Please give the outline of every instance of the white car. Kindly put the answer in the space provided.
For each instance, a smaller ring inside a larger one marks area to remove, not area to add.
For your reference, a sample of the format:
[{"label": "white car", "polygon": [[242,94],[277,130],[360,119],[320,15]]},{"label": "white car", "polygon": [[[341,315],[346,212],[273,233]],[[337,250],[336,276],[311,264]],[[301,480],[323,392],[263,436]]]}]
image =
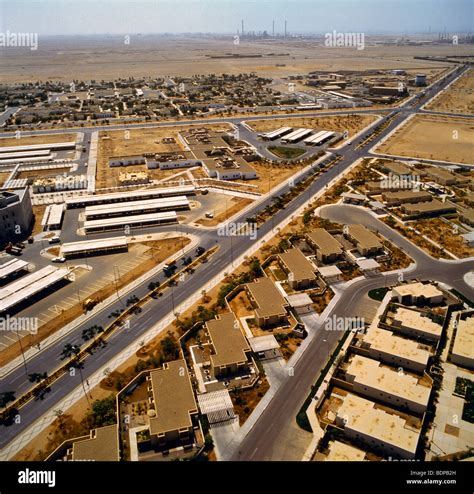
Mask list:
[{"label": "white car", "polygon": [[206,218],[212,218],[210,219],[214,218],[214,214],[211,212],[206,212],[205,215]]},{"label": "white car", "polygon": [[52,258],[51,262],[56,263],[63,263],[67,260],[66,259],[65,257],[56,257]]}]

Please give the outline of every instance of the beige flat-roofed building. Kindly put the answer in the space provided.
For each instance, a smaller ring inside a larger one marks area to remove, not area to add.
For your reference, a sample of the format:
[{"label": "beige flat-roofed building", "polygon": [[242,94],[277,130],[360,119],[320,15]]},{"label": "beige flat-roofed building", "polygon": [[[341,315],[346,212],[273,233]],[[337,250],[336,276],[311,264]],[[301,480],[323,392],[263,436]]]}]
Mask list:
[{"label": "beige flat-roofed building", "polygon": [[422,304],[420,305],[429,304],[438,304],[443,302],[444,296],[442,291],[432,284],[426,284],[419,282],[400,285],[392,289],[393,298],[396,298],[400,304],[409,305]]},{"label": "beige flat-roofed building", "polygon": [[442,215],[447,214],[455,213],[457,209],[453,206],[435,199],[430,200],[432,201],[413,203],[406,203],[401,205],[401,208],[405,215],[412,219],[420,217],[429,217]]},{"label": "beige flat-roofed building", "polygon": [[231,312],[218,316],[215,320],[206,321],[206,327],[210,337],[214,352],[210,357],[215,376],[232,375],[249,366],[248,353],[251,351],[248,343],[241,331],[239,323]]},{"label": "beige flat-roofed building", "polygon": [[365,461],[366,452],[355,447],[336,440],[329,442],[329,452],[324,461]]},{"label": "beige flat-roofed building", "polygon": [[439,324],[434,322],[427,316],[417,311],[401,307],[398,307],[394,315],[391,327],[395,328],[399,331],[413,337],[423,337],[435,341],[439,341],[442,333],[442,326]]},{"label": "beige flat-roofed building", "polygon": [[386,456],[395,456],[408,459],[414,459],[419,438],[419,432],[409,427],[405,420],[400,415],[389,413],[380,408],[373,402],[348,393],[337,413],[336,423],[344,428],[345,434],[348,438],[362,441],[380,451]]},{"label": "beige flat-roofed building", "polygon": [[460,213],[459,215],[462,222],[467,224],[471,226],[474,226],[474,209],[472,208],[468,208]]},{"label": "beige flat-roofed building", "polygon": [[257,323],[260,327],[275,325],[286,320],[287,316],[287,308],[290,306],[273,282],[269,279],[265,277],[258,279],[254,282],[246,285],[248,295],[255,308],[255,318]]},{"label": "beige flat-roofed building", "polygon": [[359,355],[355,355],[352,359],[346,371],[346,380],[353,384],[353,391],[366,397],[380,400],[392,406],[405,408],[410,411],[421,415],[426,411],[431,391],[431,387],[420,384],[420,380],[408,374],[381,365],[378,361]]},{"label": "beige flat-roofed building", "polygon": [[364,256],[371,255],[375,254],[382,250],[383,246],[378,237],[364,226],[362,225],[356,224],[354,225],[349,225],[347,228],[347,235],[349,238],[355,245],[359,253]]},{"label": "beige flat-roofed building", "polygon": [[318,228],[306,234],[306,238],[310,246],[316,250],[316,256],[319,261],[326,263],[335,261],[343,254],[343,247],[339,241],[323,228]]},{"label": "beige flat-roofed building", "polygon": [[451,356],[451,360],[453,363],[461,365],[465,367],[473,369],[474,367],[474,315],[471,316],[464,319],[459,319],[457,325],[455,343],[454,343]]},{"label": "beige flat-roofed building", "polygon": [[441,185],[446,185],[448,186],[456,184],[466,184],[469,182],[469,178],[452,172],[443,168],[431,166],[425,170],[429,177],[433,180]]},{"label": "beige flat-roofed building", "polygon": [[314,283],[317,278],[315,273],[316,269],[313,265],[298,248],[292,248],[278,256],[282,269],[287,273],[289,286],[294,289],[305,288]]},{"label": "beige flat-roofed building", "polygon": [[194,438],[193,428],[197,417],[198,411],[185,360],[176,360],[164,364],[163,368],[151,371],[149,377],[151,385],[152,401],[157,415],[149,420],[151,441],[158,446],[162,447],[171,442],[189,442]]},{"label": "beige flat-roofed building", "polygon": [[409,175],[412,173],[411,169],[406,165],[400,162],[392,161],[394,162],[383,162],[381,166],[381,168],[385,171],[393,174],[398,176]]},{"label": "beige flat-roofed building", "polygon": [[382,192],[382,200],[389,206],[397,206],[401,204],[408,203],[414,203],[430,201],[432,200],[432,196],[429,192],[408,190],[402,190],[404,191],[390,192]]},{"label": "beige flat-roofed building", "polygon": [[71,455],[72,461],[120,461],[119,449],[119,445],[117,425],[111,425],[91,430],[89,439],[85,439],[74,442],[72,446]]},{"label": "beige flat-roofed building", "polygon": [[369,328],[363,338],[362,347],[368,350],[370,357],[396,367],[400,367],[420,373],[425,371],[430,356],[430,352],[420,347],[419,343],[395,335],[391,332],[372,325]]}]

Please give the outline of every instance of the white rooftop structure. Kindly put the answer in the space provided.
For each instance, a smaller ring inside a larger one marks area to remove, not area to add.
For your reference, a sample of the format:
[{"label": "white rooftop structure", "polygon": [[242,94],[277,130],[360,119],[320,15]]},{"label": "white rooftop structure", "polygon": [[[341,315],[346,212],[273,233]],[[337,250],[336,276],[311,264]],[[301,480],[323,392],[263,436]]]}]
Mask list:
[{"label": "white rooftop structure", "polygon": [[141,201],[125,202],[87,206],[85,210],[85,215],[86,219],[115,216],[123,216],[135,213],[149,211],[147,212],[169,209],[184,209],[190,207],[188,198],[185,196],[176,196],[178,197],[151,199]]},{"label": "white rooftop structure", "polygon": [[69,255],[99,251],[113,250],[127,247],[127,238],[123,235],[118,237],[106,238],[102,239],[90,240],[67,243],[62,244],[61,249],[61,255],[66,257]]},{"label": "white rooftop structure", "polygon": [[55,283],[68,276],[70,272],[67,268],[59,268],[52,266],[46,266],[46,267],[32,273],[8,285],[0,290],[0,313],[12,307],[54,284]]},{"label": "white rooftop structure", "polygon": [[41,224],[46,230],[59,228],[62,222],[63,215],[64,211],[64,204],[51,204],[46,207],[45,212],[42,219]]},{"label": "white rooftop structure", "polygon": [[0,160],[12,159],[13,158],[36,157],[41,157],[48,156],[50,153],[49,149],[44,149],[46,150],[28,151],[22,151],[18,152],[4,153],[0,152]]},{"label": "white rooftop structure", "polygon": [[122,216],[111,218],[95,220],[88,220],[84,222],[84,228],[87,233],[95,231],[101,231],[121,229],[126,226],[135,227],[141,226],[145,227],[163,223],[173,223],[177,222],[177,215],[175,211],[129,216]]},{"label": "white rooftop structure", "polygon": [[282,127],[280,128],[266,133],[261,137],[263,137],[270,140],[275,139],[287,133],[292,131],[292,127]]},{"label": "white rooftop structure", "polygon": [[72,141],[68,142],[48,143],[15,146],[4,147],[0,147],[0,153],[6,153],[26,151],[40,150],[45,149],[74,149],[76,145],[76,141]]},{"label": "white rooftop structure", "polygon": [[322,267],[317,267],[317,269],[321,276],[326,279],[337,278],[342,275],[342,273],[340,269],[336,266],[326,266]]},{"label": "white rooftop structure", "polygon": [[69,207],[78,207],[120,202],[135,201],[157,198],[164,197],[180,196],[194,194],[195,190],[195,186],[176,186],[178,187],[150,188],[143,190],[139,190],[106,194],[98,194],[71,198],[66,200],[66,205]]},{"label": "white rooftop structure", "polygon": [[279,349],[279,345],[274,335],[271,334],[262,336],[248,338],[248,341],[253,352],[256,353]]},{"label": "white rooftop structure", "polygon": [[14,258],[10,260],[5,263],[0,265],[0,279],[2,279],[21,270],[26,269],[31,265],[23,260]]},{"label": "white rooftop structure", "polygon": [[300,128],[283,137],[282,141],[290,143],[296,142],[302,139],[312,132],[312,129]]},{"label": "white rooftop structure", "polygon": [[318,145],[323,142],[327,140],[335,135],[335,132],[329,131],[322,131],[309,138],[305,140],[305,144],[314,145]]},{"label": "white rooftop structure", "polygon": [[213,424],[230,421],[235,419],[233,404],[228,390],[226,389],[216,391],[197,395],[198,403],[202,414],[207,416],[210,424]]},{"label": "white rooftop structure", "polygon": [[373,259],[369,258],[365,258],[361,259],[356,259],[356,262],[359,267],[363,272],[368,271],[372,271],[376,270],[381,266],[378,262]]}]

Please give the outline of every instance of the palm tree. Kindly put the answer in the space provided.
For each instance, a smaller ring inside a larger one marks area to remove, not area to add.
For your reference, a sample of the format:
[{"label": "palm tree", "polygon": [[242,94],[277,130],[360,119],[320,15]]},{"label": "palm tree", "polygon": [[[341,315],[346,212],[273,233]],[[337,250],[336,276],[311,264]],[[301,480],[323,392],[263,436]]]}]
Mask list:
[{"label": "palm tree", "polygon": [[69,343],[67,343],[64,347],[61,353],[61,360],[63,360],[66,358],[71,358],[76,355],[80,352],[80,348],[76,345],[73,345]]}]

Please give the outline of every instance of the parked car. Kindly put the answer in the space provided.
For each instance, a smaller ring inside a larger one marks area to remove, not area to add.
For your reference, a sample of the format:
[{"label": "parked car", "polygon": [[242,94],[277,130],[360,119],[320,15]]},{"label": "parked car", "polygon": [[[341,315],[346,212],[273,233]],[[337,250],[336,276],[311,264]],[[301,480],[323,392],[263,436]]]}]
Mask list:
[{"label": "parked car", "polygon": [[49,244],[55,244],[60,242],[60,238],[59,236],[55,236],[49,239]]},{"label": "parked car", "polygon": [[54,257],[51,261],[51,262],[56,263],[63,263],[67,260],[66,259],[65,257]]}]

